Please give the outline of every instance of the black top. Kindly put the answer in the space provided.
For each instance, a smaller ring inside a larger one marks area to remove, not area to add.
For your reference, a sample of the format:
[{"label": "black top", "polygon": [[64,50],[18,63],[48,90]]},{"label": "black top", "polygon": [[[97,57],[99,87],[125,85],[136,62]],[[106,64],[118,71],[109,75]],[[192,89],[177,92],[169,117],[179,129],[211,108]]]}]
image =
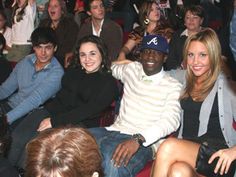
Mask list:
[{"label": "black top", "polygon": [[77,68],[68,69],[62,79],[62,87],[53,100],[45,105],[45,107],[51,115],[51,122],[53,127],[61,125],[72,124],[82,124],[89,127],[99,126],[98,119],[96,119],[104,109],[108,107],[118,96],[118,90],[117,86],[116,81],[111,74],[98,72],[87,74],[82,70]]},{"label": "black top", "polygon": [[0,55],[0,84],[2,84],[8,77],[12,70],[12,68],[10,62],[7,61],[4,57]]},{"label": "black top", "polygon": [[165,65],[165,69],[167,70],[176,69],[181,66],[181,64],[183,60],[183,50],[184,44],[187,38],[187,36],[180,34],[184,31],[182,30],[180,30],[175,33],[174,34],[171,39],[169,46],[169,51],[167,59]]},{"label": "black top", "polygon": [[199,121],[200,110],[201,108],[202,102],[199,102],[193,101],[191,97],[187,98],[188,99],[181,100],[181,105],[184,111],[183,126],[183,138],[186,139],[192,140],[199,143],[208,142],[206,143],[216,149],[225,148],[227,147],[224,137],[222,133],[219,120],[218,105],[218,98],[217,94],[216,94],[213,105],[211,109],[211,112],[208,124],[207,132],[203,135],[200,137],[198,137]]}]

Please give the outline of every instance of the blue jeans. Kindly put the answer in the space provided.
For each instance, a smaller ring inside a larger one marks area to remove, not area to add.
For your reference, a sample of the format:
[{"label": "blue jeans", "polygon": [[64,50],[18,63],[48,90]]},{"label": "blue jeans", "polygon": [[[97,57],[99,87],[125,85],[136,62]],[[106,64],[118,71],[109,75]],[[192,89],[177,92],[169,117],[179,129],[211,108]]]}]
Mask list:
[{"label": "blue jeans", "polygon": [[122,142],[131,138],[131,135],[123,134],[117,131],[109,131],[104,128],[90,128],[89,130],[95,137],[98,144],[100,148],[101,153],[103,157],[103,164],[104,172],[106,177],[134,177],[145,165],[148,161],[152,160],[152,154],[153,156],[152,148],[150,147],[146,147],[140,146],[140,147],[130,160],[127,166],[115,167],[114,166],[112,161],[111,161],[113,153],[118,145]]}]

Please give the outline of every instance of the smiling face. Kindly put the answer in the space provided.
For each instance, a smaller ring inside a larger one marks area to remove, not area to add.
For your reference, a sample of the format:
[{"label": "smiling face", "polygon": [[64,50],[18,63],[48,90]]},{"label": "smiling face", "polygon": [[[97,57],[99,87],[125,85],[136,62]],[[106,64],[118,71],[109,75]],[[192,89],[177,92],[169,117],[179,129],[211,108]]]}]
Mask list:
[{"label": "smiling face", "polygon": [[194,32],[198,32],[203,21],[203,19],[202,18],[198,16],[193,14],[191,11],[187,11],[185,15],[184,22],[185,20],[185,25],[187,29]]},{"label": "smiling face", "polygon": [[157,22],[160,18],[160,9],[156,3],[152,3],[151,10],[150,8],[150,13],[148,15],[148,19],[153,22]]},{"label": "smiling face", "polygon": [[198,41],[192,41],[189,46],[187,54],[187,65],[193,73],[198,79],[206,79],[204,78],[208,77],[208,73],[209,73],[211,68],[210,66],[210,62],[209,55],[207,49],[204,44]]},{"label": "smiling face", "polygon": [[40,64],[44,65],[48,64],[51,60],[54,54],[55,49],[56,49],[52,43],[48,43],[46,44],[41,44],[37,46],[34,46],[33,48],[37,59],[37,63]]},{"label": "smiling face", "polygon": [[50,0],[48,7],[48,12],[50,17],[52,21],[59,21],[62,16],[62,8],[58,0]]},{"label": "smiling face", "polygon": [[79,50],[79,54],[80,62],[82,66],[86,71],[86,73],[93,73],[99,70],[101,66],[102,61],[102,57],[100,52],[95,43],[90,42],[87,42],[82,44],[81,45]]},{"label": "smiling face", "polygon": [[105,15],[105,10],[103,2],[100,0],[94,0],[90,5],[90,11],[88,11],[88,13],[93,19],[98,20],[103,20]]},{"label": "smiling face", "polygon": [[165,54],[161,52],[151,49],[143,49],[141,53],[141,61],[140,61],[143,67],[143,69],[146,75],[150,76],[160,72],[162,69],[163,64],[165,60]]}]

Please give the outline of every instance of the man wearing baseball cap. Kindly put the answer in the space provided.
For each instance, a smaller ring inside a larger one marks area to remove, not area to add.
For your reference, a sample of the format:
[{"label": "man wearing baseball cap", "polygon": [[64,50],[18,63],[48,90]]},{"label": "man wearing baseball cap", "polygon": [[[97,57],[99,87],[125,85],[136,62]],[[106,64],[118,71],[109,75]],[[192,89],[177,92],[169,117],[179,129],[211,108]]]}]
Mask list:
[{"label": "man wearing baseball cap", "polygon": [[143,38],[141,49],[141,56],[140,61],[130,62],[125,61],[114,63],[111,68],[113,76],[121,81],[124,85],[124,91],[120,107],[119,114],[114,122],[111,126],[103,128],[96,128],[90,129],[98,142],[103,158],[103,167],[105,172],[105,176],[114,177],[127,177],[134,176],[144,167],[147,162],[151,160],[163,138],[167,136],[178,129],[180,121],[180,105],[178,100],[180,95],[181,85],[179,82],[171,77],[164,71],[162,66],[168,52],[168,44],[165,38],[159,35],[148,35]]}]

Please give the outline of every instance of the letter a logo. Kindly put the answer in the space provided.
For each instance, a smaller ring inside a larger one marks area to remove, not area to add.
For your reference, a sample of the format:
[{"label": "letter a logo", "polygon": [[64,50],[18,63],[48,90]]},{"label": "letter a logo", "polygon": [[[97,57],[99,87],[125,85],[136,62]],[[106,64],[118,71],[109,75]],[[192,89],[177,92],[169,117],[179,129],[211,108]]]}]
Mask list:
[{"label": "letter a logo", "polygon": [[155,37],[148,42],[147,43],[149,46],[152,42],[155,46],[156,45],[158,44],[157,37]]}]

